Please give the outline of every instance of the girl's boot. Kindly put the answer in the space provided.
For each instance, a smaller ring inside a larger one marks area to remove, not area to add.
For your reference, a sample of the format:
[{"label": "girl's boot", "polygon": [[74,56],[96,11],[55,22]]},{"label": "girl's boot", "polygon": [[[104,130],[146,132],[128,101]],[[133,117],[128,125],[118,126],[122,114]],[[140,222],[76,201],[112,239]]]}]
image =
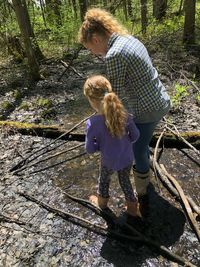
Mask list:
[{"label": "girl's boot", "polygon": [[97,195],[92,195],[89,197],[89,201],[97,206],[102,209],[108,208],[107,207],[107,206],[109,198],[105,198],[98,195],[96,196]]},{"label": "girl's boot", "polygon": [[105,198],[98,195],[98,206],[102,209],[104,209],[108,207],[107,205],[108,203],[109,198]]},{"label": "girl's boot", "polygon": [[140,216],[139,207],[139,206],[137,201],[126,201],[126,211],[128,214],[129,215],[136,217]]}]

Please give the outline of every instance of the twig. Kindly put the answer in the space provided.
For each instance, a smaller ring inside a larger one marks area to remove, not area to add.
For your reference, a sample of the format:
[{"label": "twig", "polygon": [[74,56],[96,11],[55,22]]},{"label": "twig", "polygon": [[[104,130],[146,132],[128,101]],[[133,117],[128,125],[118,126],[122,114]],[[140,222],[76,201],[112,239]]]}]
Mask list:
[{"label": "twig", "polygon": [[[28,173],[31,174],[36,173],[47,170],[48,169],[52,168],[59,165],[67,162],[80,157],[86,154],[86,152],[84,152],[80,154],[73,157],[59,162],[52,165],[48,166],[44,168],[42,168]],[[15,174],[17,173],[19,172],[15,172]]]},{"label": "twig", "polygon": [[179,194],[180,198],[182,201],[184,205],[189,219],[192,225],[196,235],[199,241],[200,241],[200,228],[199,230],[198,225],[193,215],[191,208],[185,195],[183,191],[183,190],[179,184],[174,178],[174,177],[169,174],[166,170],[163,164],[160,164],[161,169],[162,169],[165,174],[170,180],[176,188]]},{"label": "twig", "polygon": [[184,137],[180,135],[180,133],[176,127],[175,125],[172,126],[176,129],[175,130],[174,132],[170,127],[166,126],[166,130],[167,129],[173,133],[173,134],[179,138],[189,147],[193,150],[199,155],[200,155],[200,151],[198,150],[193,146],[186,140],[185,139]]},{"label": "twig", "polygon": [[[129,236],[117,233],[117,232],[111,229],[100,226],[102,227],[100,227],[93,223],[83,218],[67,212],[65,212],[59,209],[51,207],[51,206],[23,192],[18,192],[18,194],[36,203],[40,206],[66,220],[73,222],[94,232],[99,233],[99,229],[103,230],[103,232],[101,231],[103,235],[107,236],[107,235],[113,238],[123,238],[126,240],[139,241],[144,243],[150,247],[151,248],[157,249],[162,255],[164,255],[171,260],[172,260],[181,264],[182,265],[192,267],[197,267],[178,255],[175,254],[165,247],[161,245],[160,245],[156,242],[147,238],[133,228],[133,227],[126,223],[123,224],[123,227],[127,228],[129,230],[133,233],[137,235],[135,236]],[[107,233],[105,232],[108,231]]]},{"label": "twig", "polygon": [[[14,223],[20,225],[26,225],[27,223],[20,220],[15,219],[4,215],[2,214],[0,214],[0,222]],[[30,226],[33,224],[29,223],[29,227]]]},{"label": "twig", "polygon": [[153,161],[153,167],[157,183],[159,190],[160,193],[161,191],[161,189],[159,184],[158,177],[155,165],[155,163],[157,160],[157,153],[160,142],[163,136],[166,129],[164,128],[157,141],[154,152]]},{"label": "twig", "polygon": [[76,74],[80,77],[84,79],[87,78],[83,76],[83,75],[76,71],[76,69],[70,65],[65,62],[61,60],[62,65],[67,69],[69,69],[69,68]]},{"label": "twig", "polygon": [[[73,150],[79,147],[84,146],[84,144],[80,144],[78,145],[63,151],[56,153],[55,154],[50,156],[37,161],[29,165],[23,166],[23,167],[18,169],[18,170],[13,173],[16,174],[22,171],[28,167],[29,167],[29,168],[41,163],[48,160],[60,155],[61,155],[68,152]],[[28,162],[28,163],[32,161],[32,160]]]},{"label": "twig", "polygon": [[73,63],[74,59],[77,58],[77,54],[79,54],[80,50],[81,52],[82,46],[80,46],[76,52],[77,53],[74,53],[73,57],[68,64],[68,66],[63,72],[60,76],[57,81],[60,81],[63,76],[68,69],[70,68]]},{"label": "twig", "polygon": [[[159,175],[159,177],[163,183],[167,186],[167,188],[169,191],[171,193],[179,199],[180,199],[180,197],[178,192],[174,186],[172,186],[171,182],[169,180],[165,174],[164,176],[164,174],[158,163],[159,162],[156,162],[154,163],[157,171],[158,171]],[[200,208],[196,205],[198,204],[195,204],[193,200],[191,202],[191,197],[187,196],[187,200],[188,200],[193,210],[199,215],[200,215]],[[153,162],[153,158],[151,155],[151,159]]]},{"label": "twig", "polygon": [[96,113],[95,111],[93,114],[85,118],[79,122],[69,130],[64,133],[54,140],[44,147],[41,148],[35,151],[28,156],[13,167],[10,170],[10,172],[14,171],[21,167],[25,164],[28,162],[26,161],[30,162],[39,157],[38,156],[38,155],[34,157],[32,158],[34,159],[29,159],[37,153],[45,149],[59,140],[64,136],[69,135],[70,135],[70,133],[76,129],[84,122]]},{"label": "twig", "polygon": [[194,82],[188,78],[187,79],[186,75],[182,72],[179,73],[192,85],[199,93],[200,91],[200,89],[196,86]]}]

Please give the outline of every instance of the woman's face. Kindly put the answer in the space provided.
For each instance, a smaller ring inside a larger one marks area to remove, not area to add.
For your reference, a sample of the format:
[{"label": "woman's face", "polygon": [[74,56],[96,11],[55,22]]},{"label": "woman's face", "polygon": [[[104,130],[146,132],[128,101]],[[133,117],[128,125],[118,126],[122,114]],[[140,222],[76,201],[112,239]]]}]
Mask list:
[{"label": "woman's face", "polygon": [[83,45],[87,48],[85,49],[87,49],[93,54],[99,56],[105,56],[107,52],[108,39],[99,35],[95,34],[94,34],[91,40],[91,41],[88,42]]}]

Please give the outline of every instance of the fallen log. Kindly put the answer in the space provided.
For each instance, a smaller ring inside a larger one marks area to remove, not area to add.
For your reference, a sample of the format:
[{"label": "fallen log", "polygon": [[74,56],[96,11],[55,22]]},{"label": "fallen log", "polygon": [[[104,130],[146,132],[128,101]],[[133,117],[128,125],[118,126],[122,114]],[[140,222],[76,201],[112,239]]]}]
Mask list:
[{"label": "fallen log", "polygon": [[[67,130],[55,125],[50,125],[52,126],[33,124],[25,123],[10,121],[0,121],[0,128],[4,129],[10,134],[16,134],[16,132],[20,133],[24,135],[29,135],[43,137],[52,139],[56,139],[58,138],[64,140],[84,142],[85,140],[85,133],[73,133],[71,132],[67,133]],[[166,131],[163,138],[165,147],[184,148],[188,147],[183,140],[171,132]],[[200,132],[196,131],[192,132],[188,131],[189,132],[183,132],[179,135],[186,140],[197,149],[200,149]],[[155,132],[152,138],[150,145],[151,147],[155,147],[157,141],[160,135],[160,132]]]}]

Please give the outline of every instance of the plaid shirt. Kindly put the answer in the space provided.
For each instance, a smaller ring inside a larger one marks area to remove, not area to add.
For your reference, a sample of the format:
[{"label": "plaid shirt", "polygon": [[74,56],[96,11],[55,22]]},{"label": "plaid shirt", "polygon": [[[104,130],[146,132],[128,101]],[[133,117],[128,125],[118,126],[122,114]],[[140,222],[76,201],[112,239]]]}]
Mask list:
[{"label": "plaid shirt", "polygon": [[[145,47],[139,40],[131,36],[121,36],[115,33],[111,37],[108,43],[108,51],[105,58],[108,78],[110,81],[114,90],[122,101],[128,111],[132,113],[136,119],[145,118],[145,114],[157,113],[165,109],[168,104],[169,107],[169,97],[164,87],[158,77],[158,74],[156,70],[153,66],[151,60]],[[162,116],[166,114],[162,114]],[[151,118],[149,118],[150,122]]]}]

